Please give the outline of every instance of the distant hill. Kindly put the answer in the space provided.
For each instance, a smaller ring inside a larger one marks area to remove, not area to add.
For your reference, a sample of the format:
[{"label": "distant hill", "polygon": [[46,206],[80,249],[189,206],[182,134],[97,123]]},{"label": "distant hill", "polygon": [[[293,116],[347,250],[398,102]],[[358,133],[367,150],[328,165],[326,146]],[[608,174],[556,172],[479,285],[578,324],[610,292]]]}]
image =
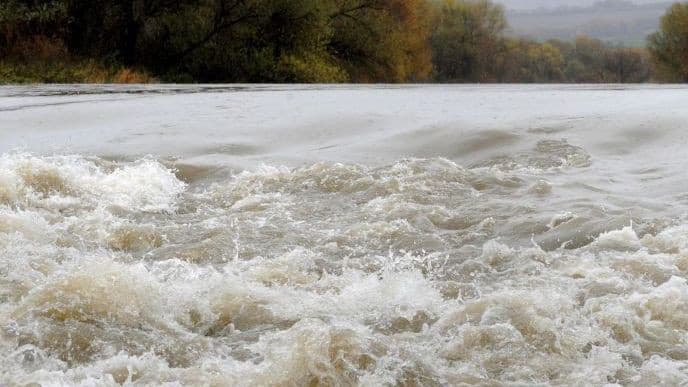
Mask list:
[{"label": "distant hill", "polygon": [[[556,39],[569,40],[583,34],[612,43],[630,46],[644,46],[647,35],[658,29],[660,19],[667,9],[673,2],[669,1],[659,2],[646,0],[642,5],[639,1],[633,2],[621,0],[608,0],[585,6],[570,6],[570,1],[558,0],[560,1],[547,0],[548,7],[535,9],[519,9],[507,8],[507,17],[512,35],[532,38],[538,40]],[[540,0],[511,0],[504,3],[514,3],[519,6],[536,5],[545,2]],[[563,4],[553,8],[553,3]]]}]

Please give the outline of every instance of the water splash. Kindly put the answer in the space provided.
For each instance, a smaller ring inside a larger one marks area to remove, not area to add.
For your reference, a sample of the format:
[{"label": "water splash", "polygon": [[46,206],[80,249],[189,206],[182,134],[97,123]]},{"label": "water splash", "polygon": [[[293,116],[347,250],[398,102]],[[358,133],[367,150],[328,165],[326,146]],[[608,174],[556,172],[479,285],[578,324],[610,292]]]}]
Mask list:
[{"label": "water splash", "polygon": [[[0,382],[11,384],[140,385],[172,383],[234,385],[308,384],[313,385],[606,384],[636,385],[679,384],[688,381],[688,283],[688,229],[679,218],[663,226],[641,220],[610,229],[588,226],[605,218],[573,207],[547,211],[539,204],[543,195],[554,195],[559,188],[542,180],[566,168],[581,168],[578,149],[560,143],[547,145],[547,151],[571,159],[551,171],[475,166],[469,169],[444,159],[406,159],[385,167],[322,163],[295,169],[268,166],[184,184],[171,169],[151,158],[121,163],[77,156],[40,157],[19,152],[0,156],[0,370]],[[585,237],[566,244],[571,228],[584,228]],[[558,243],[550,249],[538,243],[547,237]]]}]

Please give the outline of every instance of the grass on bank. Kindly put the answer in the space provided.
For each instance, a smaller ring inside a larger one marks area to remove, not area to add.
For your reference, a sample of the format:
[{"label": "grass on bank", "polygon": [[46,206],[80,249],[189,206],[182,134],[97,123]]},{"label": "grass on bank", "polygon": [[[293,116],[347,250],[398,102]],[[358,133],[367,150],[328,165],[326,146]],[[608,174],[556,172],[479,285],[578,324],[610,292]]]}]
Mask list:
[{"label": "grass on bank", "polygon": [[121,84],[142,83],[153,83],[158,81],[145,72],[119,66],[107,66],[92,60],[79,61],[71,60],[23,61],[0,60],[0,84],[60,83],[117,83]]}]

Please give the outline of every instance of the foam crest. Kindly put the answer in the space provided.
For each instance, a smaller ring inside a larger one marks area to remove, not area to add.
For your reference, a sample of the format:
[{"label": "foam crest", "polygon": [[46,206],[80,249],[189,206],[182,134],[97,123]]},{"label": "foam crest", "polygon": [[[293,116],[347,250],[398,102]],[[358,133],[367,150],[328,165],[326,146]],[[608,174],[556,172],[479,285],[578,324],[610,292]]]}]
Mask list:
[{"label": "foam crest", "polygon": [[21,153],[3,154],[0,158],[0,179],[3,183],[0,192],[0,200],[10,205],[31,206],[41,206],[51,210],[51,204],[66,203],[65,199],[74,198],[73,204],[81,207],[96,206],[118,206],[131,211],[146,211],[157,212],[174,210],[174,203],[179,194],[184,190],[185,184],[177,179],[173,172],[151,159],[145,159],[132,163],[119,166],[96,159],[88,159],[77,156],[62,156],[40,157]]}]

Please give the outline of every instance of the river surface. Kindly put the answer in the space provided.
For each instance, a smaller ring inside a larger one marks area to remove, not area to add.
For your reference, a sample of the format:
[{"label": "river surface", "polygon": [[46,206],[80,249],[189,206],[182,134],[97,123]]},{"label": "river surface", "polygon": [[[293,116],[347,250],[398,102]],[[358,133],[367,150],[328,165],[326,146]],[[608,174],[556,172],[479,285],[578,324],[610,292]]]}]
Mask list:
[{"label": "river surface", "polygon": [[0,88],[0,385],[125,385],[296,386],[616,385],[633,386],[688,384],[688,88],[656,86],[386,86],[219,86],[37,86]]}]

